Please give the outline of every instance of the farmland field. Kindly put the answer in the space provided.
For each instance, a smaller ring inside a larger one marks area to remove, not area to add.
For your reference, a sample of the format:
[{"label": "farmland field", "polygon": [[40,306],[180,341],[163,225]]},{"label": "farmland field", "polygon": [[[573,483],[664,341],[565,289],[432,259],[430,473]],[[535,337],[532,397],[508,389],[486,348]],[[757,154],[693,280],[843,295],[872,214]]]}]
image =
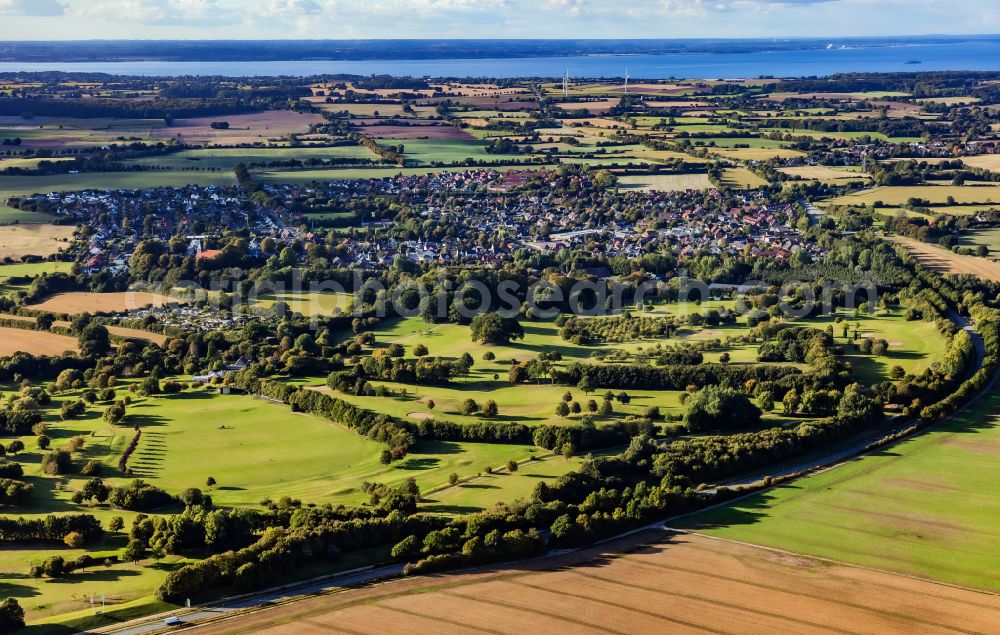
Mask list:
[{"label": "farmland field", "polygon": [[406,139],[401,142],[404,147],[404,153],[407,159],[425,165],[437,162],[446,164],[460,163],[469,158],[488,161],[499,161],[503,156],[488,154],[482,142],[473,140],[469,141],[446,139]]},{"label": "farmland field", "polygon": [[834,168],[820,165],[811,166],[791,167],[779,168],[779,171],[794,177],[798,177],[807,180],[814,180],[824,183],[841,184],[849,181],[860,180],[868,180],[870,177],[866,174],[861,172]]},{"label": "farmland field", "polygon": [[226,172],[188,171],[169,171],[130,172],[105,172],[35,176],[0,176],[0,201],[4,201],[13,196],[60,191],[77,191],[89,189],[136,189],[156,187],[179,187],[187,185],[231,185],[235,183],[233,174]]},{"label": "farmland field", "polygon": [[943,204],[948,202],[948,197],[953,197],[955,203],[963,204],[988,203],[1000,200],[1000,186],[994,185],[960,186],[942,185],[920,185],[916,186],[890,186],[876,187],[828,200],[827,204],[842,205],[856,205],[863,206],[880,201],[887,205],[902,205],[912,198],[927,200],[933,204]]},{"label": "farmland field", "polygon": [[34,225],[10,225],[0,226],[0,259],[9,258],[16,260],[28,255],[46,257],[57,253],[65,249],[75,230],[74,226],[60,226],[44,224]]},{"label": "farmland field", "polygon": [[21,210],[5,205],[1,202],[7,198],[6,197],[0,198],[0,225],[12,224],[41,223],[45,223],[51,221],[51,216],[43,213]]},{"label": "farmland field", "polygon": [[57,356],[66,351],[78,351],[78,343],[76,338],[47,332],[8,327],[0,327],[0,355],[11,355],[17,352],[29,352],[36,355],[48,355]]},{"label": "farmland field", "polygon": [[620,177],[618,181],[619,185],[622,189],[634,189],[644,191],[670,191],[708,189],[712,187],[707,175],[702,173],[694,174],[665,174],[643,175],[631,175]]},{"label": "farmland field", "polygon": [[321,596],[201,627],[207,635],[249,632],[283,635],[301,632],[306,623],[316,633],[342,629],[354,633],[397,633],[418,631],[452,634],[477,632],[512,633],[543,630],[554,633],[717,632],[908,632],[968,630],[986,633],[1000,618],[1000,599],[992,595],[772,550],[693,535],[675,535],[667,539],[648,531],[631,541],[619,540],[612,545],[513,567],[496,567],[477,572],[408,579]]},{"label": "farmland field", "polygon": [[768,184],[766,181],[746,168],[738,167],[736,168],[728,168],[723,171],[722,184],[729,187],[743,189],[751,189],[761,187]]},{"label": "farmland field", "polygon": [[[262,142],[274,139],[281,139],[292,133],[306,133],[311,124],[321,123],[325,120],[318,114],[296,112],[285,110],[269,110],[255,113],[222,115],[208,117],[180,118],[173,121],[172,125],[153,129],[149,134],[155,138],[175,138],[189,144],[198,143],[209,145],[225,145]],[[229,122],[229,129],[213,129],[210,124],[217,121]]]},{"label": "farmland field", "polygon": [[1000,263],[980,257],[956,254],[939,246],[895,235],[892,240],[903,246],[925,266],[941,273],[964,274],[972,274],[989,280],[1000,281]]},{"label": "farmland field", "polygon": [[950,583],[998,591],[1000,582],[993,573],[1000,568],[1000,539],[995,529],[995,511],[1000,502],[1000,477],[994,468],[1000,448],[1000,390],[994,388],[991,394],[949,421],[898,445],[718,509],[695,516],[681,525],[714,535],[936,579]]},{"label": "farmland field", "polygon": [[[442,169],[437,167],[428,166],[424,167],[409,167],[341,168],[302,170],[264,170],[254,173],[255,178],[267,183],[294,183],[303,184],[335,180],[354,179],[385,178],[400,175],[418,175],[442,172],[450,172],[470,170],[479,168],[455,166]],[[495,169],[500,171],[517,170],[536,170],[553,167],[551,165],[531,164],[532,165],[500,166]]]},{"label": "farmland field", "polygon": [[310,159],[357,159],[374,160],[378,158],[363,146],[350,146],[277,148],[221,148],[186,150],[161,156],[147,157],[130,160],[130,163],[138,165],[154,165],[170,170],[182,170],[186,168],[213,168],[223,170],[231,170],[239,163],[248,164],[295,160],[306,162]]},{"label": "farmland field", "polygon": [[714,148],[710,150],[711,154],[731,159],[746,161],[765,161],[774,158],[791,158],[804,156],[804,154],[798,150],[782,148]]},{"label": "farmland field", "polygon": [[31,309],[55,313],[76,314],[87,312],[120,312],[144,307],[148,305],[161,306],[177,301],[169,297],[154,293],[139,291],[104,293],[74,292],[59,293],[47,298],[39,303],[27,306]]}]

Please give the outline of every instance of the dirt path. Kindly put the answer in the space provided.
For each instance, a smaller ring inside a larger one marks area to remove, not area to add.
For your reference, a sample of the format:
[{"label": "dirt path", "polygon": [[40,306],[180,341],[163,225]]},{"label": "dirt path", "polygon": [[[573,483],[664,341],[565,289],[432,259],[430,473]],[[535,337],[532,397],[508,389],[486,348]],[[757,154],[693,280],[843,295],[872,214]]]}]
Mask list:
[{"label": "dirt path", "polygon": [[894,236],[889,239],[904,247],[922,264],[930,269],[940,273],[963,274],[971,274],[984,279],[1000,282],[1000,263],[980,257],[959,255],[938,246],[899,236]]},{"label": "dirt path", "polygon": [[661,532],[648,532],[596,548],[518,566],[499,567],[472,573],[415,577],[319,596],[196,628],[197,633],[274,633],[349,632],[356,633],[470,632],[523,633],[544,629],[558,633],[711,632],[989,632],[1000,620],[1000,596],[798,555],[690,534],[679,534],[664,538]]}]

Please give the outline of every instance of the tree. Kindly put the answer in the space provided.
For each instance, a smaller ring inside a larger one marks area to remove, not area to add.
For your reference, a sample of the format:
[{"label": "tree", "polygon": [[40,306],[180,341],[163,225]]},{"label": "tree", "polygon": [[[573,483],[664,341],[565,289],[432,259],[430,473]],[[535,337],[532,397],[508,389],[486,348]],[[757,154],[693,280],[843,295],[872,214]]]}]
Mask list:
[{"label": "tree", "polygon": [[131,539],[123,550],[121,556],[123,560],[136,564],[146,556],[147,547],[142,541],[135,539]]},{"label": "tree", "polygon": [[110,490],[100,478],[92,478],[86,483],[81,491],[82,496],[84,500],[93,500],[99,503],[103,503],[109,498]]},{"label": "tree", "polygon": [[470,325],[472,341],[493,345],[500,345],[507,344],[512,339],[523,339],[524,335],[523,329],[516,318],[504,317],[494,312],[478,314],[472,321]]},{"label": "tree", "polygon": [[24,611],[15,598],[6,598],[0,605],[0,633],[10,633],[25,627]]},{"label": "tree", "polygon": [[436,405],[436,404],[433,399],[428,399],[427,403],[426,404],[428,409],[433,411]]},{"label": "tree", "polygon": [[512,473],[517,472],[519,467],[518,463],[514,460],[508,460],[507,466],[508,472]]},{"label": "tree", "polygon": [[795,414],[798,410],[801,404],[801,398],[798,392],[795,388],[788,390],[782,400],[784,412],[786,414]]},{"label": "tree", "polygon": [[464,401],[461,410],[462,414],[467,415],[472,415],[479,411],[480,408],[477,402],[473,399],[469,398]]},{"label": "tree", "polygon": [[583,374],[580,379],[577,385],[577,389],[583,391],[587,396],[593,389],[593,385],[587,374]]},{"label": "tree", "polygon": [[423,357],[428,355],[429,353],[427,346],[419,342],[413,349],[413,354],[417,357]]},{"label": "tree", "polygon": [[487,401],[484,405],[482,410],[482,414],[484,417],[491,418],[498,416],[499,412],[498,406],[496,402],[492,399]]},{"label": "tree", "polygon": [[392,463],[393,457],[392,452],[388,449],[383,449],[380,455],[380,463],[384,465],[388,465]]},{"label": "tree", "polygon": [[459,478],[458,474],[453,472],[449,475],[448,480],[449,484],[453,486],[457,484],[459,480]]},{"label": "tree", "polygon": [[43,434],[44,435],[39,435],[36,439],[37,444],[40,449],[44,450],[49,448],[51,441],[48,436]]},{"label": "tree", "polygon": [[557,406],[555,411],[557,415],[563,417],[567,417],[570,413],[570,409],[568,404],[564,401],[560,401]]},{"label": "tree", "polygon": [[125,404],[119,401],[106,408],[102,416],[105,421],[113,425],[116,425],[124,419],[126,413]]},{"label": "tree", "polygon": [[613,407],[611,399],[606,399],[602,401],[599,409],[598,414],[602,416],[610,416],[613,412]]},{"label": "tree", "polygon": [[25,446],[24,442],[19,439],[15,439],[10,442],[6,448],[7,452],[15,455],[24,450]]},{"label": "tree", "polygon": [[187,507],[201,505],[204,501],[204,497],[202,491],[198,488],[191,487],[184,490],[180,495],[180,499]]},{"label": "tree", "polygon": [[210,488],[214,487],[217,483],[216,479],[214,477],[210,476],[206,479],[206,486]]},{"label": "tree", "polygon": [[66,534],[63,541],[68,547],[76,549],[83,547],[85,540],[83,535],[79,532],[73,531]]},{"label": "tree", "polygon": [[120,516],[114,516],[109,522],[108,529],[113,532],[117,532],[121,531],[124,527],[124,519]]},{"label": "tree", "polygon": [[109,333],[106,327],[93,322],[83,329],[78,338],[81,355],[86,358],[98,358],[106,355],[111,351],[112,347]]},{"label": "tree", "polygon": [[397,560],[408,560],[420,554],[421,544],[416,536],[410,535],[404,538],[393,547],[390,553],[391,557]]},{"label": "tree", "polygon": [[717,386],[707,386],[692,395],[688,402],[684,418],[685,423],[691,431],[696,431],[719,428],[744,428],[756,425],[760,422],[761,412],[752,402],[747,394],[733,389]]}]

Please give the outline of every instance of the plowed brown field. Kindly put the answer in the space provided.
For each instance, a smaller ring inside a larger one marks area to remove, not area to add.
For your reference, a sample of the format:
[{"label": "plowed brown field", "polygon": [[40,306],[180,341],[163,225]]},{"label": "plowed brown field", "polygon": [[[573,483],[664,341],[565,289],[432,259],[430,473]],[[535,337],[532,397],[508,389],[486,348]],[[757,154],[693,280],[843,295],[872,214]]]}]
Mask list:
[{"label": "plowed brown field", "polygon": [[476,573],[415,577],[311,598],[196,628],[199,633],[263,633],[297,635],[316,632],[385,633],[631,633],[776,632],[787,633],[870,632],[992,632],[1000,622],[1000,596],[939,584],[932,582],[698,535],[682,534],[663,539],[647,534],[643,545],[631,547],[625,542],[515,567],[491,569]]},{"label": "plowed brown field", "polygon": [[940,273],[961,274],[971,274],[981,278],[1000,282],[1000,262],[989,260],[985,258],[974,256],[959,255],[940,247],[909,238],[894,236],[892,240],[907,249],[922,264],[930,269]]}]

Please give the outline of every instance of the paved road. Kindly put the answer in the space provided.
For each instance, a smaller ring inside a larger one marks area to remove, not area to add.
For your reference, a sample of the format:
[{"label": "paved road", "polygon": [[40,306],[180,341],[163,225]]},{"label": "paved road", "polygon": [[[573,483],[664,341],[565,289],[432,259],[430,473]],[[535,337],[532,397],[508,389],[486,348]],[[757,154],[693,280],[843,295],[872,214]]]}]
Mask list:
[{"label": "paved road", "polygon": [[[402,574],[403,565],[393,565],[368,569],[298,585],[290,585],[279,590],[271,590],[212,605],[208,605],[179,616],[183,623],[190,624],[213,619],[234,611],[265,605],[272,602],[322,593],[340,588],[357,585]],[[113,633],[117,635],[139,635],[165,629],[164,616],[160,615],[136,621],[114,629],[101,629],[102,633]]]}]

